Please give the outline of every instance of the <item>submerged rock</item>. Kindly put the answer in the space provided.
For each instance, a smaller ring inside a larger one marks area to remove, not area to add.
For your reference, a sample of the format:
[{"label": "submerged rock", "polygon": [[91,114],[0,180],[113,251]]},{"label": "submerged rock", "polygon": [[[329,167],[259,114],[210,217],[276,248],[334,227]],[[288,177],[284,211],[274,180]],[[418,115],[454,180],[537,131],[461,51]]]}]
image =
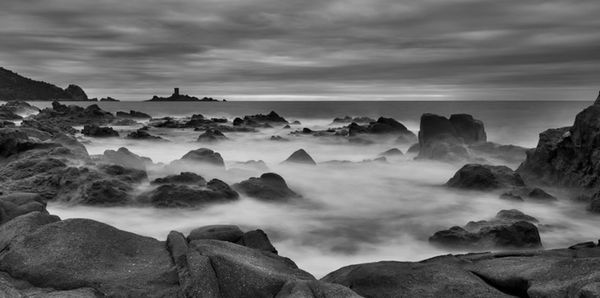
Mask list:
[{"label": "submerged rock", "polygon": [[504,188],[521,187],[526,185],[520,175],[509,168],[505,166],[497,166],[474,164],[467,164],[460,169],[456,173],[446,184],[447,186],[455,188],[479,190],[490,190]]},{"label": "submerged rock", "polygon": [[157,141],[164,140],[162,137],[158,136],[151,135],[151,134],[146,131],[148,130],[145,130],[139,129],[135,131],[130,133],[125,137],[129,139],[148,140],[152,140]]},{"label": "submerged rock", "polygon": [[202,142],[213,142],[217,141],[226,140],[227,138],[221,131],[214,129],[208,129],[198,137],[197,141]]},{"label": "submerged rock", "polygon": [[220,167],[224,167],[225,165],[223,159],[220,154],[209,149],[205,148],[201,148],[199,149],[193,150],[185,154],[179,161],[191,161],[195,162],[204,163]]},{"label": "submerged rock", "polygon": [[83,135],[87,136],[96,137],[118,137],[119,135],[117,131],[110,127],[100,127],[96,125],[85,125],[82,131],[81,131]]},{"label": "submerged rock", "polygon": [[310,165],[316,165],[316,163],[308,153],[303,149],[300,149],[291,154],[284,162],[285,163],[296,163]]},{"label": "submerged rock", "polygon": [[290,189],[284,179],[280,175],[273,173],[265,173],[260,176],[260,178],[253,177],[239,183],[233,185],[234,189],[251,197],[269,201],[283,201],[300,196]]}]

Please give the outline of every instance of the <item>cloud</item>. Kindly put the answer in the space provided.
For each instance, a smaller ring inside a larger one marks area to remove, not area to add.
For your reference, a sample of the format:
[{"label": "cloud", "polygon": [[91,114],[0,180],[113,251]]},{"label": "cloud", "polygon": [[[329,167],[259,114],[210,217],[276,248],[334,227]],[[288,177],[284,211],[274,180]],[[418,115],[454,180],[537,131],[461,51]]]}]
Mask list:
[{"label": "cloud", "polygon": [[[594,0],[565,1],[422,0],[329,0],[284,1],[272,0],[100,0],[84,2],[73,0],[25,0],[0,2],[0,64],[28,76],[63,85],[76,82],[95,96],[116,96],[125,99],[145,99],[154,94],[168,93],[175,84],[198,96],[231,96],[237,98],[318,97],[369,99],[377,98],[394,99],[421,99],[418,95],[460,99],[481,99],[481,90],[488,90],[489,99],[510,96],[521,98],[535,97],[561,99],[595,93],[600,62],[600,8]],[[572,89],[581,90],[575,96]]]}]

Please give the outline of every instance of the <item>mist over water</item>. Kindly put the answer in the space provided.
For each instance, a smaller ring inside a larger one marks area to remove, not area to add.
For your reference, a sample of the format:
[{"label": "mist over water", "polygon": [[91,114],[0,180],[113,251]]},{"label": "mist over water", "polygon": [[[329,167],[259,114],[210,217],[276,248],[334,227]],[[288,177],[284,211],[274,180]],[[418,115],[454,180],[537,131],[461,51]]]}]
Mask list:
[{"label": "mist over water", "polygon": [[[413,261],[451,252],[430,245],[427,240],[434,232],[474,220],[491,219],[499,210],[516,208],[540,220],[540,233],[545,248],[568,246],[579,241],[594,240],[597,235],[597,219],[588,215],[583,207],[566,199],[560,190],[548,190],[560,200],[555,203],[513,202],[499,199],[497,193],[472,192],[451,190],[442,186],[462,165],[428,161],[415,161],[411,154],[388,158],[388,163],[369,161],[390,148],[400,148],[404,153],[410,144],[398,144],[389,139],[368,145],[354,145],[335,138],[319,138],[308,135],[291,136],[290,130],[271,128],[252,133],[225,133],[229,140],[217,143],[197,143],[199,133],[189,129],[152,129],[151,133],[166,138],[171,142],[149,142],[116,138],[88,138],[81,136],[90,154],[102,154],[104,150],[125,147],[136,154],[149,157],[156,163],[168,164],[191,150],[206,147],[221,153],[226,163],[227,172],[199,166],[179,168],[157,166],[148,168],[149,180],[184,170],[193,170],[207,179],[218,178],[230,184],[261,175],[266,170],[239,163],[251,160],[263,160],[270,171],[282,175],[291,189],[303,196],[297,201],[285,204],[267,203],[243,196],[235,203],[213,205],[197,209],[160,209],[148,207],[91,207],[50,204],[48,210],[62,218],[90,218],[113,225],[121,229],[164,240],[171,229],[187,233],[194,228],[214,224],[235,224],[247,229],[264,229],[281,255],[291,258],[302,268],[319,277],[340,267],[356,263],[386,260]],[[207,117],[232,117],[274,110],[290,121],[299,120],[303,125],[292,126],[292,130],[306,127],[316,130],[330,127],[333,118],[348,114],[354,116],[393,116],[416,133],[421,110],[448,115],[455,112],[471,113],[485,123],[489,139],[500,143],[533,146],[537,143],[537,134],[547,128],[570,125],[583,103],[536,103],[546,114],[535,112],[533,107],[523,106],[504,107],[475,103],[469,108],[464,106],[450,107],[443,113],[435,105],[407,106],[401,112],[395,103],[368,103],[375,107],[361,113],[356,107],[340,106],[339,111],[332,111],[323,106],[308,103],[302,114],[297,111],[288,113],[286,105],[259,103],[260,112],[252,103],[246,103],[247,109],[242,112],[236,103],[210,103],[192,109],[188,106],[187,112],[147,105],[128,103],[112,103],[101,108],[113,111],[135,109],[155,116],[200,113]],[[304,149],[320,164],[314,167],[281,164],[291,153],[300,148]],[[273,134],[288,138],[289,142],[276,142],[268,140]],[[135,127],[113,127],[118,130],[129,131]],[[333,160],[352,162],[326,163]],[[479,111],[469,111],[479,104]],[[506,164],[513,169],[519,164]],[[141,191],[150,185],[142,185]]]}]

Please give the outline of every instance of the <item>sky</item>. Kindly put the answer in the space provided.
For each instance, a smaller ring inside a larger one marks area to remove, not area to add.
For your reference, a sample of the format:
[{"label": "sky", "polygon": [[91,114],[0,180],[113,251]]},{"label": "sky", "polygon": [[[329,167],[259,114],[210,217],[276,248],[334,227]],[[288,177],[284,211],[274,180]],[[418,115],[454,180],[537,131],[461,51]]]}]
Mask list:
[{"label": "sky", "polygon": [[0,65],[28,77],[53,83],[62,87],[72,83],[82,86],[91,98],[110,96],[123,100],[146,100],[153,95],[168,96],[176,86],[186,94],[243,100],[594,100],[600,88],[600,4],[594,0],[286,0],[4,0],[0,4]]}]

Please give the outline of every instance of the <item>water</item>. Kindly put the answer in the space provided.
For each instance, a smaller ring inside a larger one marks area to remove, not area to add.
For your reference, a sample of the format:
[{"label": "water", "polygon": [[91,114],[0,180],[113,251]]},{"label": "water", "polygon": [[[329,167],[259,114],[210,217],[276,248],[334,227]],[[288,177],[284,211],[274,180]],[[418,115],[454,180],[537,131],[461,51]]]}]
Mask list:
[{"label": "water", "polygon": [[[200,144],[195,141],[199,133],[189,129],[155,129],[150,131],[171,140],[166,143],[151,143],[120,138],[104,139],[82,138],[90,154],[100,154],[105,150],[125,146],[135,153],[152,158],[155,162],[166,163],[179,158],[189,150],[206,147],[222,153],[229,171],[217,171],[200,168],[193,169],[208,179],[219,178],[231,184],[261,174],[260,170],[242,167],[237,163],[249,160],[264,160],[271,171],[281,174],[292,189],[304,196],[299,202],[291,204],[270,204],[243,196],[238,202],[195,209],[158,209],[147,207],[124,207],[104,208],[50,204],[49,210],[63,218],[84,217],[102,221],[122,229],[164,240],[169,231],[176,230],[186,233],[196,227],[213,224],[237,224],[246,229],[264,229],[282,255],[289,257],[301,267],[319,277],[340,267],[355,263],[385,260],[418,260],[449,252],[429,245],[427,240],[435,231],[477,220],[492,218],[501,209],[516,208],[539,219],[542,224],[541,235],[545,248],[562,247],[581,241],[597,239],[597,218],[585,213],[585,207],[567,200],[560,190],[550,189],[560,200],[554,204],[524,203],[501,200],[493,193],[455,191],[441,187],[461,165],[427,161],[414,161],[410,155],[390,159],[389,163],[359,162],[377,157],[379,153],[395,147],[405,151],[410,144],[399,145],[389,140],[370,145],[353,145],[336,140],[309,136],[288,136],[289,130],[271,128],[255,133],[225,133],[230,140],[214,144]],[[490,141],[534,147],[538,133],[548,128],[571,125],[575,115],[589,103],[585,102],[272,102],[164,103],[119,102],[115,103],[100,103],[101,107],[112,112],[131,109],[145,112],[154,116],[202,114],[211,117],[234,117],[274,110],[289,120],[300,120],[303,128],[322,129],[329,126],[333,118],[346,115],[376,117],[381,116],[394,117],[416,132],[420,115],[425,112],[444,114],[464,112],[484,121]],[[321,164],[316,167],[281,165],[282,161],[299,148],[305,148],[318,163],[333,160],[350,160],[358,163],[343,163]],[[159,166],[148,170],[151,179],[175,172]],[[272,134],[289,138],[290,142],[272,142],[267,140]],[[135,127],[114,127],[123,133]],[[50,103],[34,103],[41,107]],[[142,184],[140,191],[150,186]]]}]

